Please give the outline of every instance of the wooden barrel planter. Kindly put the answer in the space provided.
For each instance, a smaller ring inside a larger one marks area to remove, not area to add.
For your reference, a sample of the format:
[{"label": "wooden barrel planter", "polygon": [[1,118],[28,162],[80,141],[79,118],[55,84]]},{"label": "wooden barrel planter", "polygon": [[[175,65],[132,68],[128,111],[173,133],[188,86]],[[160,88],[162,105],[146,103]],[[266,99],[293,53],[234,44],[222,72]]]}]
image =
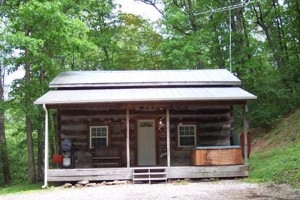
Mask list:
[{"label": "wooden barrel planter", "polygon": [[[247,132],[247,148],[248,158],[249,158],[251,150],[252,138],[251,133],[249,132]],[[241,133],[240,136],[240,143],[242,156],[244,157],[244,133]]]}]

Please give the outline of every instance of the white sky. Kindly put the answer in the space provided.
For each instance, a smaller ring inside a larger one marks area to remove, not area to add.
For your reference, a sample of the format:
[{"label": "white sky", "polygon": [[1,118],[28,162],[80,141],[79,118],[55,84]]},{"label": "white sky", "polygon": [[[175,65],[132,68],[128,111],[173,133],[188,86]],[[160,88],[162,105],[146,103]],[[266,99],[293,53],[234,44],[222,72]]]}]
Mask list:
[{"label": "white sky", "polygon": [[153,6],[140,2],[136,0],[114,0],[115,3],[121,5],[121,11],[126,13],[130,13],[141,16],[144,18],[149,19],[152,21],[155,21],[160,18],[160,14],[159,13]]}]

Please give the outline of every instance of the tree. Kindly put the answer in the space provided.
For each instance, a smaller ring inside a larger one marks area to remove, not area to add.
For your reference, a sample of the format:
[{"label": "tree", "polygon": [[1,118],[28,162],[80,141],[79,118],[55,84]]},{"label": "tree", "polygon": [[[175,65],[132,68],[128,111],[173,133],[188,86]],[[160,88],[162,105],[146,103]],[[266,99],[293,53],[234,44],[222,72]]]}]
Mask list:
[{"label": "tree", "polygon": [[[17,1],[10,1],[5,4],[7,15],[9,19],[9,23],[6,28],[7,35],[6,42],[11,48],[18,49],[19,53],[17,56],[12,56],[9,61],[14,67],[10,70],[16,70],[21,67],[24,67],[25,75],[23,82],[12,89],[19,90],[19,95],[14,98],[20,98],[24,106],[21,110],[23,111],[23,116],[25,117],[28,159],[28,173],[29,181],[33,183],[36,182],[36,167],[34,155],[34,143],[33,132],[41,126],[40,120],[42,120],[41,111],[33,106],[32,102],[45,91],[47,83],[43,77],[47,76],[51,79],[54,75],[68,67],[72,68],[77,55],[84,51],[93,49],[93,45],[86,41],[85,37],[87,30],[84,24],[75,18],[70,18],[63,13],[64,5],[59,1],[50,1],[52,2],[31,0],[32,1],[25,1],[21,3]],[[64,65],[57,65],[63,61]],[[73,53],[76,49],[76,54]]]},{"label": "tree", "polygon": [[141,18],[141,17],[130,14],[120,14],[118,18],[118,25],[112,39],[115,44],[115,48],[112,52],[113,60],[113,64],[111,67],[114,69],[128,69],[126,70],[135,69],[162,69],[162,58],[161,54],[160,45],[162,41],[162,37],[154,30],[153,25],[146,20]]},{"label": "tree", "polygon": [[5,122],[4,107],[5,109],[4,102],[5,104],[4,97],[4,72],[4,68],[1,61],[0,66],[0,162],[1,160],[0,168],[1,166],[3,176],[4,184],[8,184],[11,183],[11,179],[9,163],[7,147],[5,129]]},{"label": "tree", "polygon": [[[1,30],[0,41],[0,70],[0,160],[1,162],[0,167],[2,170],[4,184],[8,184],[11,183],[11,175],[10,171],[8,155],[6,138],[5,127],[5,103],[6,103],[4,98],[5,92],[5,87],[4,83],[5,75],[5,69],[3,63],[3,57],[5,56],[4,47],[5,42],[3,40],[3,30]],[[2,28],[4,24],[4,20],[2,15],[1,14],[0,18],[1,22],[0,25]],[[1,3],[0,5],[2,5],[2,1]]]},{"label": "tree", "polygon": [[[249,4],[249,1],[242,2],[238,0],[218,1],[213,1],[203,0],[199,1],[183,0],[139,0],[154,7],[162,14],[161,28],[164,39],[161,46],[161,50],[165,66],[172,68],[225,68],[229,69],[229,45],[231,45],[232,52],[231,54],[232,72],[236,74],[241,79],[246,87],[259,96],[259,100],[253,104],[253,113],[254,123],[265,125],[270,125],[275,118],[274,116],[280,116],[288,112],[297,105],[300,105],[300,91],[299,82],[300,72],[297,68],[299,62],[300,20],[299,1],[286,1],[281,5],[278,0],[253,2]],[[229,8],[233,5],[242,5],[233,8],[229,16]],[[158,3],[163,4],[161,11],[159,8]],[[232,37],[230,42],[229,33],[230,29]],[[231,19],[231,28],[229,25],[229,19]]]},{"label": "tree", "polygon": [[277,0],[273,0],[271,1],[256,2],[252,8],[254,20],[260,28],[261,28],[266,39],[266,44],[270,52],[269,57],[272,62],[270,63],[279,74],[281,86],[285,91],[281,98],[288,97],[284,103],[286,112],[290,111],[291,108],[300,103],[299,98],[299,79],[300,73],[296,66],[300,60],[299,54],[300,50],[299,43],[300,36],[299,29],[300,10],[298,1],[286,1],[281,6]]}]

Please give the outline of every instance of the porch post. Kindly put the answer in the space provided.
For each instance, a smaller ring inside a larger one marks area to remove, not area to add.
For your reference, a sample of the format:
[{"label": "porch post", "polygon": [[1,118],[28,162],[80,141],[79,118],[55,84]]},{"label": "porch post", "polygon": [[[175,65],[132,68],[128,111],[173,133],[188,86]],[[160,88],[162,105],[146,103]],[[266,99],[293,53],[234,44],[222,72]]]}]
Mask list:
[{"label": "porch post", "polygon": [[170,159],[170,125],[169,108],[167,108],[166,111],[166,122],[167,138],[167,166],[169,167],[171,166],[170,162],[171,164]]},{"label": "porch post", "polygon": [[42,188],[47,188],[48,186],[48,175],[47,177],[48,170],[48,166],[49,168],[48,163],[48,127],[49,129],[48,124],[48,111],[45,104],[43,104],[43,108],[45,112],[45,145],[44,149],[45,147],[44,156],[44,186],[43,184]]},{"label": "porch post", "polygon": [[248,133],[247,135],[249,126],[248,117],[248,107],[247,102],[243,107],[243,125],[244,139],[243,137],[244,141],[244,164],[247,165],[248,165],[248,139],[247,141],[248,137]]},{"label": "porch post", "polygon": [[126,111],[126,150],[127,154],[126,152],[127,158],[127,168],[131,167],[130,166],[130,140],[129,133],[130,129],[129,118],[129,108],[127,108]]}]

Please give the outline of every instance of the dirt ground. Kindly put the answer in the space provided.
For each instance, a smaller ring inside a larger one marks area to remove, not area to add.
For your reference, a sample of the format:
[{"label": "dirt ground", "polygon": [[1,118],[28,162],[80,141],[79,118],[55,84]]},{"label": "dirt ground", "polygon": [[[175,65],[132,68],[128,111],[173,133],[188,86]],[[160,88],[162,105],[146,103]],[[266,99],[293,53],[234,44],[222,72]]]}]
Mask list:
[{"label": "dirt ground", "polygon": [[205,200],[246,200],[250,199],[257,200],[296,200],[300,199],[300,189],[294,189],[286,185],[260,184],[246,183],[239,180],[218,180],[220,181],[201,182],[179,181],[175,181],[171,183],[147,184],[131,184],[109,185],[102,185],[98,184],[93,187],[89,187],[75,188],[74,186],[70,188],[56,187],[52,187],[48,189],[42,189],[38,191],[27,192],[15,194],[0,195],[0,200],[66,200],[70,199],[75,200],[84,200],[91,199],[95,200],[100,199],[105,199],[118,200],[122,199],[127,200],[137,200],[141,199],[154,200],[190,200]]}]

